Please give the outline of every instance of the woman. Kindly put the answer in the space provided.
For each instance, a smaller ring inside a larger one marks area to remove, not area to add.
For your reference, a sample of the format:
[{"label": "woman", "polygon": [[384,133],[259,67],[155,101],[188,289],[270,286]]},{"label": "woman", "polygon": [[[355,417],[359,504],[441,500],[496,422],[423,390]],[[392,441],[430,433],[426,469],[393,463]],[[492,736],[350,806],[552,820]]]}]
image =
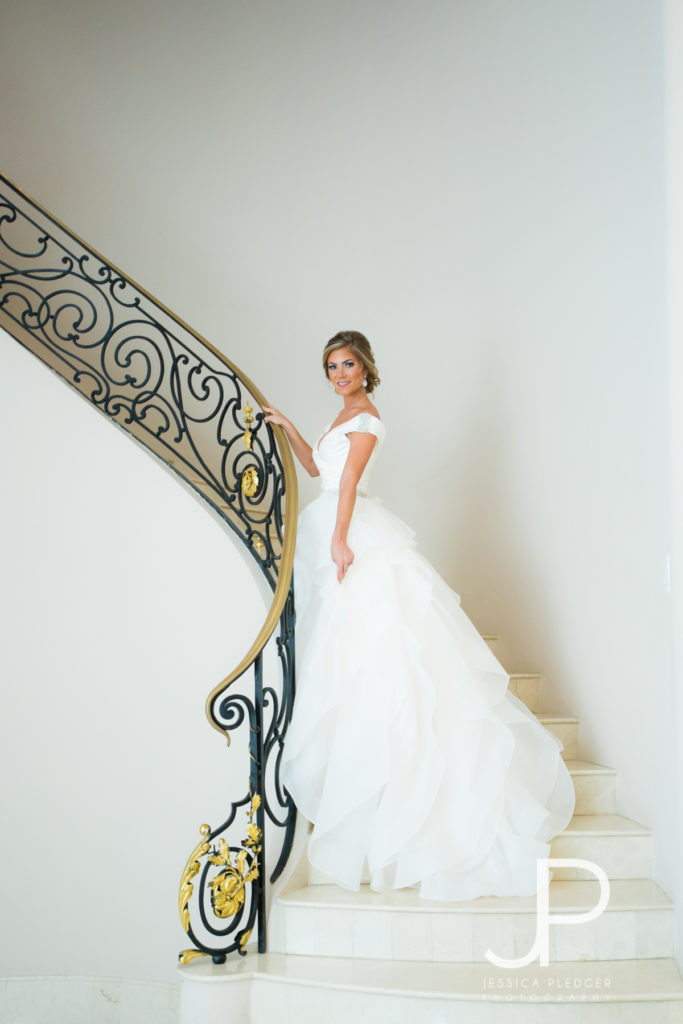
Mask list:
[{"label": "woman", "polygon": [[282,412],[266,404],[266,422],[282,425],[301,464],[311,476],[321,476],[321,494],[299,516],[294,575],[297,616],[297,694],[282,761],[282,779],[303,816],[314,824],[308,851],[311,863],[343,887],[356,891],[363,879],[379,890],[418,886],[422,897],[438,900],[466,900],[488,895],[519,896],[536,894],[536,859],[549,856],[549,840],[567,826],[575,807],[572,779],[561,757],[562,743],[546,730],[520,700],[506,690],[510,679],[460,607],[460,599],[416,550],[413,531],[367,495],[370,471],[386,433],[370,396],[380,382],[370,344],[360,332],[340,332],[324,347],[323,369],[344,406],[312,449]]}]

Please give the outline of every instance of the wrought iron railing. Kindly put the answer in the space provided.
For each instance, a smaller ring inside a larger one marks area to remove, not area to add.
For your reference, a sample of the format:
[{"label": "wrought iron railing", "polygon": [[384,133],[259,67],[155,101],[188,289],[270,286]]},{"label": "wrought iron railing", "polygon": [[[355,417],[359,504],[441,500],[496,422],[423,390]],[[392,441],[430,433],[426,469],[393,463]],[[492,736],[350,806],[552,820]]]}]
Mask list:
[{"label": "wrought iron railing", "polygon": [[[221,963],[232,950],[242,954],[255,926],[260,953],[266,949],[266,883],[278,880],[291,850],[296,814],[292,799],[280,784],[279,763],[294,696],[294,610],[291,578],[296,524],[297,490],[292,456],[283,432],[264,423],[262,394],[227,358],[0,174],[0,325],[192,487],[234,531],[256,562],[273,594],[263,626],[239,665],[209,693],[206,709],[209,722],[230,741],[230,733],[243,735],[249,746],[250,771],[243,793],[231,803],[225,820],[216,827],[201,825],[201,839],[191,854],[181,877],[179,903],[180,919],[194,947],[180,954],[181,964],[203,954]],[[274,633],[279,662],[278,677],[264,682],[263,648]],[[271,851],[267,872],[266,839]]]}]

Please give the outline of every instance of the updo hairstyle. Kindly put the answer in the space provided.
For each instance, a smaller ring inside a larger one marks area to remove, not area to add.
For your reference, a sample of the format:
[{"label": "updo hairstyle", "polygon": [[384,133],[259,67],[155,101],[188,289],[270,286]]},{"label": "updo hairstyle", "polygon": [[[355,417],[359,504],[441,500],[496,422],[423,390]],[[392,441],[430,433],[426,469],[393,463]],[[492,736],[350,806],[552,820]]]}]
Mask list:
[{"label": "updo hairstyle", "polygon": [[355,331],[343,331],[338,333],[326,344],[323,354],[322,363],[325,374],[329,380],[328,360],[332,352],[342,348],[348,347],[362,364],[367,384],[366,392],[369,396],[380,383],[380,380],[369,341],[362,333]]}]

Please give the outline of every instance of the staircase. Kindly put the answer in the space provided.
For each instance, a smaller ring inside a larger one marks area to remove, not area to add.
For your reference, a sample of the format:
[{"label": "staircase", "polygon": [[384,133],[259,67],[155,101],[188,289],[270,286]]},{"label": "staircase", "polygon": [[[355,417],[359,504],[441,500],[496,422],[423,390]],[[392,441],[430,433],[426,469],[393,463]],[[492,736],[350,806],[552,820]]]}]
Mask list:
[{"label": "staircase", "polygon": [[[549,965],[497,968],[484,956],[489,949],[504,959],[525,956],[536,937],[536,898],[487,898],[448,904],[422,902],[414,891],[348,893],[310,870],[305,854],[288,867],[297,817],[289,795],[279,786],[279,754],[289,720],[294,692],[293,594],[291,580],[296,522],[285,517],[296,508],[296,474],[285,438],[264,424],[261,393],[227,358],[0,174],[0,325],[201,496],[240,539],[273,593],[268,615],[242,661],[208,695],[206,716],[225,740],[241,734],[249,753],[249,776],[218,827],[202,825],[182,872],[178,904],[182,925],[193,945],[181,955],[181,1024],[259,1024],[268,1020],[345,1022],[354,1012],[373,1022],[557,1022],[576,1018],[597,1023],[683,1024],[683,983],[672,955],[674,918],[671,900],[651,878],[651,835],[646,828],[616,813],[616,771],[578,759],[578,721],[542,710],[539,675],[512,675],[510,688],[560,740],[576,792],[576,813],[568,828],[552,842],[551,857],[583,858],[601,866],[611,880],[610,901],[602,915],[584,924],[550,924]],[[551,912],[577,915],[595,908],[599,885],[592,874],[575,867],[555,867],[549,893]],[[278,673],[265,680],[262,653],[272,635],[277,646]],[[231,958],[249,945],[265,949],[269,893],[273,895],[268,953]]]},{"label": "staircase", "polygon": [[[498,968],[484,957],[488,949],[505,958],[523,957],[530,949],[536,936],[536,898],[487,897],[445,905],[421,900],[413,889],[379,894],[364,886],[358,894],[342,890],[312,868],[305,856],[276,902],[271,919],[269,953],[216,966],[203,959],[181,970],[181,1024],[230,1022],[234,1024],[307,1021],[347,1024],[355,1013],[374,1024],[406,1024],[416,1022],[466,1022],[472,1024],[589,1021],[598,1024],[678,1024],[683,1021],[683,984],[673,955],[674,919],[672,902],[651,876],[652,834],[648,829],[616,812],[616,770],[578,758],[578,720],[542,710],[541,676],[533,674],[511,675],[510,688],[564,744],[563,754],[577,791],[575,814],[566,830],[551,841],[551,858],[585,858],[602,867],[610,880],[610,899],[604,914],[587,923],[571,925],[550,924],[550,964],[544,968],[537,960],[522,968]],[[552,867],[550,911],[575,914],[592,909],[598,901],[599,881],[581,867]],[[485,637],[493,648],[496,638]]]}]

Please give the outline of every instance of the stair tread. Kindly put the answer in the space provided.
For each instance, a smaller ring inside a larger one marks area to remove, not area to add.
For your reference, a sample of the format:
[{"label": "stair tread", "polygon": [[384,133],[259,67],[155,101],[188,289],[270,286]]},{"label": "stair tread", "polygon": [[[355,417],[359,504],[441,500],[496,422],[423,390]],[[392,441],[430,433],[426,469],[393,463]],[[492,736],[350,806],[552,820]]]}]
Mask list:
[{"label": "stair tread", "polygon": [[[536,963],[512,971],[497,967],[489,962],[445,963],[375,960],[268,953],[260,955],[254,953],[244,958],[236,958],[216,966],[207,958],[198,959],[179,970],[184,978],[211,983],[258,977],[335,989],[346,989],[396,995],[432,996],[453,999],[485,999],[488,991],[491,999],[500,1000],[503,992],[506,1002],[567,1001],[575,979],[581,979],[591,1002],[683,1000],[683,983],[674,958],[636,960],[551,962],[546,968]],[[517,982],[508,988],[512,972]],[[566,988],[557,985],[566,978]],[[522,978],[531,980],[519,985]]]},{"label": "stair tread", "polygon": [[549,723],[576,724],[579,722],[578,718],[559,715],[547,712],[537,712],[536,716],[540,722],[544,724]]},{"label": "stair tread", "polygon": [[618,814],[603,813],[598,814],[574,815],[565,829],[560,835],[603,835],[616,836],[629,835],[652,836],[651,830],[633,820]]},{"label": "stair tread", "polygon": [[[487,896],[468,901],[440,902],[421,899],[416,889],[406,889],[383,892],[375,892],[365,883],[357,893],[332,884],[314,884],[283,893],[277,898],[285,905],[337,907],[352,910],[396,910],[413,912],[448,913],[483,913],[536,912],[536,896],[516,897]],[[629,910],[671,910],[673,903],[657,883],[650,879],[611,879],[610,884],[610,898],[605,912]],[[569,911],[588,910],[596,905],[599,894],[599,883],[597,879],[552,879],[549,886],[549,905],[555,911]]]},{"label": "stair tread", "polygon": [[616,770],[615,768],[579,759],[568,759],[564,762],[571,774],[595,774],[616,775]]}]

